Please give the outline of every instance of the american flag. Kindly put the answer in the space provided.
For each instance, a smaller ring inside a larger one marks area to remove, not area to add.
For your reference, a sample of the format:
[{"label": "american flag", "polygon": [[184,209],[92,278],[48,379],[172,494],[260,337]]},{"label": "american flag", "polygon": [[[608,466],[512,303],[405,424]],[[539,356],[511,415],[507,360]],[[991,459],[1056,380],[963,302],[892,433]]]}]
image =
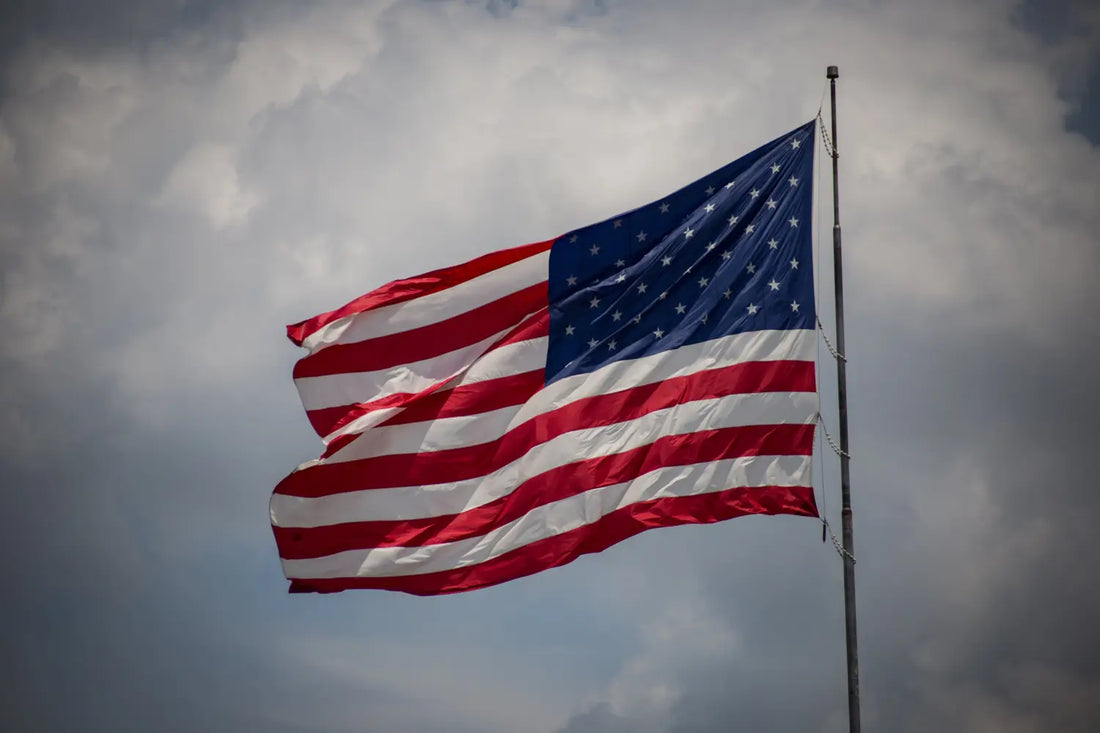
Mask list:
[{"label": "american flag", "polygon": [[488,586],[564,564],[650,528],[721,520],[748,514],[818,515],[811,484],[811,457],[817,408],[811,229],[814,122],[810,122],[658,201],[544,242],[494,252],[466,263],[388,284],[336,310],[288,327],[288,337],[308,350],[293,374],[308,417],[327,445],[321,458],[302,465],[276,486],[270,505],[271,522],[291,592],[329,592],[355,588],[383,588],[430,596]]}]

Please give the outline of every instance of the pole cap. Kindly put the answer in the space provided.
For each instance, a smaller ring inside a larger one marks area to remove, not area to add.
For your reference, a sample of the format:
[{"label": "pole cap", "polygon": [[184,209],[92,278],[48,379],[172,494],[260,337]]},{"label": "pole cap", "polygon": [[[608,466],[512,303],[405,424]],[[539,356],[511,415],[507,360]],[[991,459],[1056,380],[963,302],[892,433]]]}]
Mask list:
[{"label": "pole cap", "polygon": [[834,65],[827,66],[827,71],[826,75],[828,79],[835,79],[839,77],[838,67]]}]

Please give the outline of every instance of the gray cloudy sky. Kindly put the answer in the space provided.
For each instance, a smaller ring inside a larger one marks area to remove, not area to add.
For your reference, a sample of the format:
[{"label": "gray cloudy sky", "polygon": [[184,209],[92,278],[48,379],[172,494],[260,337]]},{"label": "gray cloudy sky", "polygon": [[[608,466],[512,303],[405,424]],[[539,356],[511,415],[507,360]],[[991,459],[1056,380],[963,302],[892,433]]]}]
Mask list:
[{"label": "gray cloudy sky", "polygon": [[[383,282],[590,223],[664,194],[814,116],[828,63],[840,65],[841,139],[857,565],[866,730],[898,732],[1093,732],[1100,720],[1100,584],[1097,565],[1100,320],[1100,13],[1086,3],[848,1],[771,3],[586,0],[322,3],[113,0],[82,4],[33,0],[5,4],[0,24],[0,317],[6,337],[0,356],[0,728],[15,731],[436,731],[568,733],[846,730],[840,562],[810,519],[758,518],[651,532],[569,566],[491,589],[436,599],[372,592],[288,597],[268,527],[266,498],[283,474],[319,452],[288,375],[298,353],[282,336],[283,325],[332,308]],[[838,522],[837,462],[825,454],[818,499]],[[833,370],[824,362],[825,416],[835,425]],[[827,322],[830,265],[826,259],[820,279]]]}]

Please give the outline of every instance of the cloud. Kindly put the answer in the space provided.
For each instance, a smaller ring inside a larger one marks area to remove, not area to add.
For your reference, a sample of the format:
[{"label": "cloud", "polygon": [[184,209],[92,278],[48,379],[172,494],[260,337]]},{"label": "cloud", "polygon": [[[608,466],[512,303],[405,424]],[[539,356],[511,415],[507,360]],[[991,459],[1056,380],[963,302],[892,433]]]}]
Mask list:
[{"label": "cloud", "polygon": [[638,629],[638,646],[609,682],[604,693],[590,696],[581,712],[573,717],[563,731],[608,730],[667,731],[675,718],[675,708],[688,696],[684,676],[701,665],[711,664],[720,659],[739,659],[741,650],[739,639],[721,616],[708,607],[707,599],[695,592],[665,604],[658,615],[645,621]]},{"label": "cloud", "polygon": [[188,208],[201,215],[216,229],[244,223],[259,201],[255,194],[241,186],[237,173],[235,156],[231,147],[205,144],[194,148],[185,155],[173,169],[166,182],[161,201],[168,205],[175,203]]}]

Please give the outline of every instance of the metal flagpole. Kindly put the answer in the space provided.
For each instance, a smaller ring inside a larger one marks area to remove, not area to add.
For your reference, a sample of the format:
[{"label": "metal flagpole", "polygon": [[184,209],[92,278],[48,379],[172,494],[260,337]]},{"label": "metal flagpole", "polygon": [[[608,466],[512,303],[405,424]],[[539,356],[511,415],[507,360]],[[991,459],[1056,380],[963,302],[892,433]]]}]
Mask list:
[{"label": "metal flagpole", "polygon": [[849,723],[849,733],[860,733],[860,719],[857,632],[855,595],[853,529],[850,488],[848,440],[846,375],[841,238],[841,228],[839,216],[838,154],[836,111],[836,80],[839,75],[838,66],[828,66],[826,71],[830,86],[831,104],[833,203],[833,258],[835,293],[836,335],[838,387],[839,430],[842,506],[842,541],[844,552],[843,565]]}]

